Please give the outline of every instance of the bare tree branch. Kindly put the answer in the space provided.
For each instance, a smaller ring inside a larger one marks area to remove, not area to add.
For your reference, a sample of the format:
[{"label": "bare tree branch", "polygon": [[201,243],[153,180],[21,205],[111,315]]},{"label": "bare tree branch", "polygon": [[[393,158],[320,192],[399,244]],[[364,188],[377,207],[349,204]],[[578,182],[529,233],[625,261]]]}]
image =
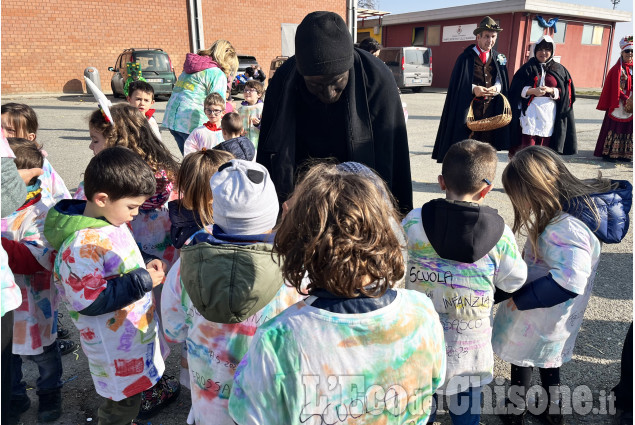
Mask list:
[{"label": "bare tree branch", "polygon": [[357,3],[357,7],[359,8],[372,9],[377,10],[379,7],[379,1],[377,0],[358,0]]}]

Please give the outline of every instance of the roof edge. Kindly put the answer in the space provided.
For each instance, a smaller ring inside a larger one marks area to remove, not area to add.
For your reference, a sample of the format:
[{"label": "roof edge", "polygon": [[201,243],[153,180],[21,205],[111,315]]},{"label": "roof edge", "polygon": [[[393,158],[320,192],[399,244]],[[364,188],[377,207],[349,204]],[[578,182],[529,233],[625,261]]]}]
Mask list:
[{"label": "roof edge", "polygon": [[[452,7],[383,16],[382,22],[384,26],[410,23],[472,17],[481,17],[485,15],[484,11],[490,10],[490,15],[496,15],[514,12],[544,13],[550,15],[557,15],[570,17],[585,18],[603,21],[616,22],[628,22],[632,20],[632,13],[627,11],[621,11],[610,9],[559,2],[548,0],[500,0],[491,2]],[[364,27],[378,25],[378,19],[370,19],[366,18]]]}]

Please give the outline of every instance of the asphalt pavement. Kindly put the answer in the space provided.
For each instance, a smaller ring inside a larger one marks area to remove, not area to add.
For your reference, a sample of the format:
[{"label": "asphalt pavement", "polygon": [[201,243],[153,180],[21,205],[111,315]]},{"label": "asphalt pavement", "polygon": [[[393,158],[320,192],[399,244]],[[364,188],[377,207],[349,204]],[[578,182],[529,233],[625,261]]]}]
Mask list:
[{"label": "asphalt pavement", "polygon": [[[611,414],[609,391],[619,381],[620,361],[623,342],[629,325],[633,318],[633,235],[630,229],[627,236],[620,244],[604,246],[592,296],[585,315],[572,360],[561,367],[562,383],[571,389],[574,412],[568,423],[611,424],[615,418]],[[20,97],[3,96],[2,102],[20,102],[28,104],[35,109],[39,120],[38,140],[49,154],[48,159],[64,180],[71,193],[82,179],[82,174],[92,155],[89,149],[88,117],[97,105],[91,96]],[[438,186],[437,179],[442,167],[430,158],[446,93],[438,90],[429,90],[418,94],[403,91],[402,101],[406,103],[409,115],[408,130],[415,207],[443,195]],[[603,112],[595,110],[597,100],[592,98],[579,98],[574,105],[576,119],[579,154],[564,158],[573,174],[581,178],[592,178],[600,172],[606,177],[633,181],[632,163],[609,163],[593,157],[593,151],[603,118]],[[63,357],[64,375],[63,402],[64,412],[59,424],[83,424],[97,421],[96,413],[101,400],[94,389],[85,357],[80,349]],[[512,206],[502,188],[501,175],[507,161],[507,152],[501,152],[493,191],[487,197],[484,203],[498,210],[510,226],[513,220]],[[154,418],[141,423],[164,424],[184,424],[189,410],[189,391],[183,390],[176,402]],[[34,388],[37,374],[34,363],[25,363],[25,375],[33,405],[29,411],[22,415],[21,422],[25,424],[36,423],[37,399]],[[490,386],[494,393],[509,382],[509,366],[496,358],[495,374],[498,378]],[[168,374],[179,376],[179,347],[174,345],[166,369]],[[168,130],[162,129],[163,141],[175,155],[180,158],[177,146]],[[155,118],[161,123],[167,101],[161,100],[154,104],[156,109]],[[78,341],[78,334],[67,315],[62,320],[65,326],[72,331],[73,340]],[[483,415],[481,421],[485,424],[500,424],[495,415]],[[437,417],[440,424],[450,424],[448,414]],[[527,424],[538,424],[543,422],[532,416],[528,416]],[[533,383],[540,383],[535,370]],[[524,237],[518,237],[519,246],[524,243]]]}]

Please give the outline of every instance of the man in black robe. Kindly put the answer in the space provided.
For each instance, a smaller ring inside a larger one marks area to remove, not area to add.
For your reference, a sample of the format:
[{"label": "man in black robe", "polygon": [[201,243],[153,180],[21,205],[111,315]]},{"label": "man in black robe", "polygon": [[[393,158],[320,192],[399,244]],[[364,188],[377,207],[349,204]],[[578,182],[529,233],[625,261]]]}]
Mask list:
[{"label": "man in black robe", "polygon": [[369,53],[353,47],[352,39],[342,18],[333,12],[312,12],[303,19],[296,32],[296,55],[290,58],[277,70],[268,87],[262,116],[257,157],[257,161],[267,168],[276,187],[280,202],[284,202],[294,189],[299,167],[309,159],[334,158],[341,162],[354,161],[362,163],[375,170],[385,181],[397,200],[400,211],[407,214],[412,208],[412,188],[407,133],[402,105],[393,76],[383,62]]},{"label": "man in black robe", "polygon": [[475,97],[473,108],[475,121],[500,114],[503,108],[502,99],[496,95],[501,93],[507,97],[508,83],[508,77],[505,56],[493,49],[498,33],[503,30],[489,16],[484,18],[474,32],[476,36],[476,43],[467,47],[457,60],[452,73],[432,155],[440,164],[450,146],[465,139],[470,138],[489,143],[499,150],[505,150],[509,148],[509,131],[508,126],[492,131],[476,132],[470,137],[471,131],[466,124],[467,116],[470,104]]}]

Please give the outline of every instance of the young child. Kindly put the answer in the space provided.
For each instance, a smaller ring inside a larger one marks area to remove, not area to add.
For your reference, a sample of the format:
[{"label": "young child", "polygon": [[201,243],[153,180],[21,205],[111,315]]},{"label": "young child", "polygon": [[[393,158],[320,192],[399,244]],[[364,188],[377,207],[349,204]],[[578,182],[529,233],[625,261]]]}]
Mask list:
[{"label": "young child", "polygon": [[[182,199],[194,209],[204,210],[211,207],[208,199],[213,198],[213,215],[214,223],[211,233],[207,229],[195,234],[191,244],[182,249],[180,272],[175,266],[169,273],[163,293],[162,305],[166,336],[173,342],[186,341],[192,400],[192,414],[197,424],[214,423],[232,425],[227,406],[236,367],[245,354],[258,326],[275,316],[301,299],[297,291],[284,285],[279,267],[271,256],[271,231],[276,222],[278,211],[277,195],[266,169],[259,164],[240,160],[233,160],[221,167],[208,183],[206,196],[196,196]],[[204,299],[205,308],[198,309],[200,297],[187,295],[195,293],[191,290],[211,292],[209,299]],[[197,170],[192,168],[191,179],[195,179]],[[211,310],[214,321],[206,320]],[[207,276],[203,282],[196,276]]]},{"label": "young child", "polygon": [[150,388],[158,382],[163,374],[164,364],[159,345],[157,317],[151,294],[152,288],[160,284],[164,276],[161,262],[157,260],[150,262],[147,267],[127,224],[131,222],[141,206],[156,190],[155,173],[139,155],[124,147],[112,147],[104,150],[91,159],[84,174],[87,201],[64,200],[51,209],[46,219],[45,235],[57,252],[54,271],[61,284],[62,296],[72,319],[80,333],[82,348],[88,360],[96,391],[105,399],[98,412],[99,424],[120,424],[132,421],[138,415],[142,392]]},{"label": "young child", "polygon": [[[34,110],[29,106],[25,104],[13,103],[6,103],[1,106],[1,121],[7,137],[15,137],[35,141],[37,137],[38,123],[37,116]],[[45,158],[42,168],[45,172],[40,178],[41,185],[44,197],[52,199],[54,203],[64,199],[69,199],[71,196],[64,182],[61,177],[54,169],[46,157],[46,153],[42,152]]]},{"label": "young child", "polygon": [[210,180],[220,166],[234,159],[230,152],[219,150],[205,150],[190,153],[183,159],[177,178],[177,185],[179,189],[179,199],[168,202],[170,215],[172,244],[178,250],[191,239],[192,235],[202,229],[207,229],[211,235],[213,220],[212,195],[209,185]]},{"label": "young child", "polygon": [[[179,187],[179,200],[169,201],[168,206],[172,225],[171,236],[173,246],[178,249],[189,243],[192,235],[203,229],[211,234],[213,221],[212,194],[209,185],[210,180],[221,165],[234,158],[229,152],[218,150],[209,150],[205,149],[187,155],[182,162],[177,178],[177,187]],[[181,293],[180,280],[174,278],[180,267],[180,259],[172,267],[173,272],[168,275],[162,292]],[[181,358],[180,383],[190,389],[190,381],[187,363],[187,347],[184,343]]]},{"label": "young child", "polygon": [[204,148],[211,149],[223,141],[221,128],[220,124],[226,107],[225,101],[220,94],[213,92],[206,97],[204,105],[204,112],[209,121],[197,128],[193,130],[185,142],[184,149],[184,157],[192,152],[201,150]]},{"label": "young child", "polygon": [[243,131],[242,120],[238,113],[233,112],[223,116],[221,123],[222,133],[224,141],[215,147],[214,149],[227,151],[233,154],[236,159],[251,161],[255,161],[256,152],[253,144],[247,137],[242,135]]},{"label": "young child", "polygon": [[129,94],[127,98],[128,103],[139,110],[146,117],[151,128],[155,136],[160,140],[162,140],[158,124],[156,120],[153,116],[156,110],[151,108],[155,101],[154,98],[154,90],[151,84],[140,80],[130,83],[129,88]]},{"label": "young child", "polygon": [[239,113],[243,121],[243,126],[245,130],[245,134],[252,142],[257,150],[258,144],[261,118],[264,104],[261,98],[264,93],[264,87],[261,82],[254,80],[250,80],[246,82],[244,90],[244,100],[238,110]]},{"label": "young child", "polygon": [[[171,245],[170,234],[170,222],[167,202],[177,196],[173,189],[178,167],[176,160],[162,142],[155,137],[145,117],[135,108],[127,104],[116,104],[109,109],[113,122],[108,122],[100,109],[92,113],[89,120],[89,128],[92,141],[90,147],[95,154],[108,147],[119,146],[128,147],[142,157],[155,173],[156,192],[140,206],[139,211],[130,224],[131,230],[139,248],[143,254],[163,261],[166,273],[178,257],[178,251]],[[140,412],[137,418],[144,419],[150,418],[178,396],[179,388],[178,380],[166,375],[157,386],[143,393]],[[161,333],[161,350],[165,359],[170,351]],[[160,287],[154,291],[155,302],[160,312]],[[83,185],[73,197],[78,200],[83,191]]]},{"label": "young child", "polygon": [[531,146],[517,152],[504,170],[502,180],[514,210],[513,232],[526,232],[527,238],[523,256],[528,265],[528,282],[508,300],[500,305],[494,320],[492,340],[493,349],[500,358],[511,363],[511,378],[510,399],[520,411],[501,416],[504,423],[524,424],[525,408],[524,398],[530,383],[533,367],[539,367],[542,386],[545,390],[540,398],[544,400],[547,392],[548,408],[541,415],[551,424],[565,423],[559,407],[560,366],[572,358],[575,341],[590,297],[603,243],[618,243],[626,234],[629,224],[629,213],[632,200],[632,185],[626,181],[614,181],[600,178],[583,181],[572,175],[559,156],[547,147]]},{"label": "young child", "polygon": [[[140,214],[136,215],[131,224],[133,234],[141,250],[164,261],[169,269],[176,259],[176,250],[170,245],[170,225],[167,202],[177,196],[173,189],[178,167],[178,163],[162,142],[155,137],[145,117],[135,108],[126,104],[116,104],[109,109],[113,119],[113,123],[108,122],[101,110],[97,110],[92,113],[89,120],[89,129],[91,137],[91,143],[89,147],[95,155],[107,147],[120,146],[127,147],[142,156],[155,173],[157,192],[140,207]],[[74,199],[86,199],[82,183],[74,195]]]},{"label": "young child", "polygon": [[[446,382],[438,394],[449,396],[449,412],[453,423],[478,423],[480,418],[481,388],[493,380],[494,359],[491,344],[491,320],[495,292],[499,289],[509,292],[521,287],[527,277],[527,269],[518,249],[513,233],[495,209],[482,205],[486,195],[491,191],[498,161],[496,151],[490,144],[468,139],[453,145],[444,157],[441,174],[438,178],[440,188],[446,192],[445,199],[435,199],[412,211],[405,217],[402,223],[407,235],[409,260],[406,275],[406,287],[427,294],[434,304],[444,330],[447,360]],[[457,407],[462,399],[469,399],[469,407],[466,411]]]},{"label": "young child", "polygon": [[300,292],[303,279],[307,275],[309,296],[260,327],[246,355],[237,368],[229,404],[230,415],[237,424],[304,423],[308,424],[371,423],[425,423],[430,411],[430,398],[445,377],[445,354],[442,329],[432,303],[427,297],[414,291],[390,288],[404,274],[404,265],[398,241],[390,224],[390,217],[396,218],[395,209],[388,207],[379,189],[368,178],[350,173],[342,173],[332,165],[321,164],[310,169],[294,191],[288,210],[277,231],[274,241],[274,252],[278,254],[284,278]]},{"label": "young child", "polygon": [[[37,137],[37,131],[39,126],[36,113],[31,107],[25,104],[13,103],[8,103],[1,106],[1,114],[2,126],[6,133],[7,137],[14,137],[26,139],[32,141],[36,141]],[[71,196],[64,182],[59,174],[55,171],[50,163],[46,158],[47,154],[40,147],[40,151],[44,157],[44,161],[42,167],[43,173],[39,178],[41,185],[44,202],[51,206],[63,199],[69,199]],[[58,320],[57,334],[59,339],[65,339],[70,336],[70,332],[66,329],[62,327]]]},{"label": "young child", "polygon": [[[13,415],[18,416],[30,408],[30,400],[26,392],[26,383],[22,381],[22,356],[36,363],[40,373],[37,382],[37,392],[39,400],[38,420],[44,422],[54,421],[61,416],[61,383],[62,370],[61,355],[70,352],[76,348],[76,343],[66,340],[57,340],[58,295],[52,279],[52,248],[43,236],[44,222],[47,213],[52,204],[52,199],[43,197],[39,177],[34,177],[28,183],[25,203],[7,218],[2,218],[2,246],[8,254],[10,268],[14,274],[15,280],[22,293],[22,304],[15,311],[13,330],[11,406]],[[44,158],[36,142],[20,138],[9,138],[9,144],[15,155],[15,164],[18,170],[24,170],[43,167]]]},{"label": "young child", "polygon": [[[9,260],[6,252],[0,244],[0,282],[1,348],[1,383],[0,388],[6,389],[11,388],[11,366],[14,312],[22,303],[21,291],[15,282],[15,278],[8,264]],[[4,134],[4,129],[0,127],[0,160],[1,182],[0,199],[1,218],[7,217],[12,214],[23,204],[27,194],[26,185],[34,176],[41,174],[42,169],[33,169],[28,176],[23,177],[17,169],[14,162],[15,156],[11,150]],[[10,418],[9,411],[11,404],[11,395],[9,390],[0,392],[1,403],[0,412],[0,423],[9,423]],[[27,171],[23,170],[23,174]]]}]

